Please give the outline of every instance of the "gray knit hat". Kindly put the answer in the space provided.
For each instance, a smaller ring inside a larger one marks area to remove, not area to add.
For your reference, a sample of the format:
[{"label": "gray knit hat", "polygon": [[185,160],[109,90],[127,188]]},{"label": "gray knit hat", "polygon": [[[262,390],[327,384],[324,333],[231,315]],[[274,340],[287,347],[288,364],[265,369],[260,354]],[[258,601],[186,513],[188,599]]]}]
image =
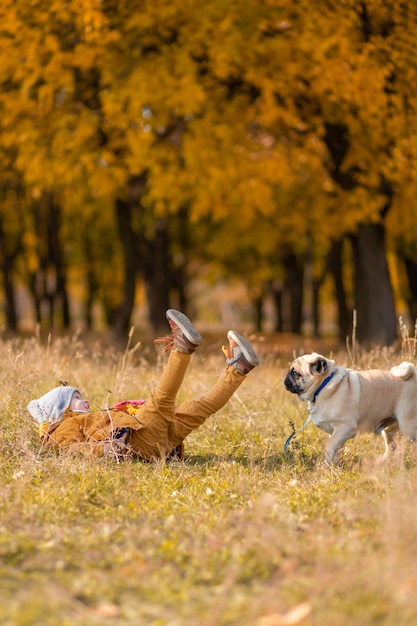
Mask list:
[{"label": "gray knit hat", "polygon": [[68,386],[61,386],[55,388],[41,396],[39,399],[32,400],[27,407],[29,412],[37,423],[54,422],[60,419],[62,414],[69,406],[71,402],[73,394],[78,391],[76,388]]}]

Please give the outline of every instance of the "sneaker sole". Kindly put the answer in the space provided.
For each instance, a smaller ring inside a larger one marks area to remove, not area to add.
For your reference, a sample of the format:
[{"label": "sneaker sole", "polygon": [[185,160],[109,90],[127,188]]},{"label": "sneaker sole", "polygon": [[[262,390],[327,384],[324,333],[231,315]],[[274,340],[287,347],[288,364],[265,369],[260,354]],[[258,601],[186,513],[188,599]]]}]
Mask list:
[{"label": "sneaker sole", "polygon": [[249,364],[255,367],[259,364],[259,359],[250,342],[244,337],[235,331],[229,330],[227,334],[227,338],[233,340],[240,348],[244,356]]},{"label": "sneaker sole", "polygon": [[172,320],[180,329],[184,335],[192,344],[197,346],[202,343],[203,339],[199,332],[196,330],[187,316],[181,312],[173,309],[169,309],[166,313],[167,320]]}]

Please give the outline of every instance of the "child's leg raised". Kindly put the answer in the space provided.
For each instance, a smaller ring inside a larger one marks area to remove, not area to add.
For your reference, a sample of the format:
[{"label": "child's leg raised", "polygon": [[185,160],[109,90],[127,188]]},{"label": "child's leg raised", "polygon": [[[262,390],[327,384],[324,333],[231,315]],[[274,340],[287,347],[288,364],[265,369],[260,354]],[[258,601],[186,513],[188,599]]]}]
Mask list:
[{"label": "child's leg raised", "polygon": [[173,337],[156,340],[157,344],[164,341],[169,343],[168,349],[174,348],[171,352],[168,360],[156,389],[150,396],[140,410],[139,418],[144,427],[139,430],[132,432],[129,441],[133,448],[141,455],[147,458],[158,458],[167,454],[172,448],[169,438],[168,428],[170,423],[174,421],[176,398],[179,389],[183,381],[191,356],[202,340],[201,336],[192,325],[189,319],[181,312],[169,309],[166,314],[171,328]]},{"label": "child's leg raised", "polygon": [[259,362],[258,358],[249,341],[234,331],[228,331],[229,347],[223,348],[228,366],[214,387],[205,395],[199,398],[185,401],[176,407],[175,414],[175,422],[170,425],[171,440],[175,441],[177,446],[191,432],[200,426],[205,420],[227,404],[234,393],[244,380],[247,373],[253,369]]}]

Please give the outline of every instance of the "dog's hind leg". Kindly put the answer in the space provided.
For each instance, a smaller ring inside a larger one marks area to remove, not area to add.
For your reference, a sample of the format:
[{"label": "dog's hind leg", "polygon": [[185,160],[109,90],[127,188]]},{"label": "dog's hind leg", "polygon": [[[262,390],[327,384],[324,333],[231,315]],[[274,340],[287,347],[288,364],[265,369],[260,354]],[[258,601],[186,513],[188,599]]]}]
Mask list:
[{"label": "dog's hind leg", "polygon": [[398,417],[398,421],[399,429],[406,439],[412,442],[417,442],[417,419],[414,415],[414,410],[412,415],[408,414],[409,415],[402,415]]},{"label": "dog's hind leg", "polygon": [[391,426],[382,430],[381,434],[384,440],[385,446],[385,450],[381,460],[385,461],[388,460],[396,449],[395,436],[398,431],[398,425],[396,422],[395,425],[391,425]]}]

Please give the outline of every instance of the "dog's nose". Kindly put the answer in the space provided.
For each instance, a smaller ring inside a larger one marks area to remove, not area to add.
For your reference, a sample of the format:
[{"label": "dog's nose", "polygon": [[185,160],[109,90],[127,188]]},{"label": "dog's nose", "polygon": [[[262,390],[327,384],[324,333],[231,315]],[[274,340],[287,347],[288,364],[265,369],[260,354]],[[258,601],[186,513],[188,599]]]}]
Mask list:
[{"label": "dog's nose", "polygon": [[284,380],[284,385],[286,389],[292,393],[297,393],[298,389],[296,384],[292,378],[290,374],[287,374]]},{"label": "dog's nose", "polygon": [[287,390],[291,390],[293,386],[293,383],[289,375],[290,374],[287,374],[284,380],[284,384]]}]

